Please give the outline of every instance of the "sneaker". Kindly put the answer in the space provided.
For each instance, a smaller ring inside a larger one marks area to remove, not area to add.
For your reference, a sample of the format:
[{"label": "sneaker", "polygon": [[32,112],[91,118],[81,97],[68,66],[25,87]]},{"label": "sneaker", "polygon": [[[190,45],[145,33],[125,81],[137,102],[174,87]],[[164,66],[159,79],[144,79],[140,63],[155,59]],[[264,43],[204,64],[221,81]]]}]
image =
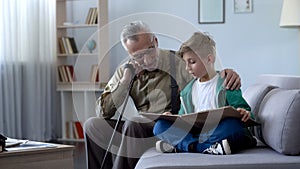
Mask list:
[{"label": "sneaker", "polygon": [[228,142],[227,139],[223,139],[221,143],[216,142],[216,143],[212,145],[208,148],[203,151],[204,154],[221,155],[227,155],[231,154],[231,150]]},{"label": "sneaker", "polygon": [[165,142],[161,140],[160,140],[156,142],[156,149],[158,152],[165,153],[169,153],[176,152],[176,148],[170,144]]}]

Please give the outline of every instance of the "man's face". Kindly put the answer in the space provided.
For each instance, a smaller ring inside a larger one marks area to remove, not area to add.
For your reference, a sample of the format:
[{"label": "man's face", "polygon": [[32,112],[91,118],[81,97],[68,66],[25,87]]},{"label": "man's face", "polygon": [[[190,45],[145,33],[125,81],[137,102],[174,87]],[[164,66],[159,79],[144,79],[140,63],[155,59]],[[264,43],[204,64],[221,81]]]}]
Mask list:
[{"label": "man's face", "polygon": [[157,46],[157,41],[156,37],[150,34],[140,34],[137,41],[131,40],[129,39],[125,44],[130,55],[131,61],[137,65],[140,69],[145,69],[151,71],[156,70],[158,65]]}]

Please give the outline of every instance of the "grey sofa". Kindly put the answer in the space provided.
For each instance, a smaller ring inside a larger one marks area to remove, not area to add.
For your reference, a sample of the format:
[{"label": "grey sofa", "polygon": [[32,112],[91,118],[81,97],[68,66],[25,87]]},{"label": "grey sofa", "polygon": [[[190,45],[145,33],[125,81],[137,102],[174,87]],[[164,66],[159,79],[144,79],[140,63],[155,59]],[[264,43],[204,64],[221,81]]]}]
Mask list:
[{"label": "grey sofa", "polygon": [[256,116],[257,120],[261,122],[261,126],[255,127],[251,129],[258,140],[258,144],[255,148],[242,151],[236,154],[220,156],[195,153],[158,153],[154,147],[145,152],[135,168],[140,169],[166,169],[170,168],[179,169],[200,169],[204,168],[215,169],[233,169],[237,168],[250,169],[268,169],[300,169],[300,81],[300,76],[272,75],[260,75],[257,79],[255,84],[248,87],[244,92],[244,97],[248,102]]}]

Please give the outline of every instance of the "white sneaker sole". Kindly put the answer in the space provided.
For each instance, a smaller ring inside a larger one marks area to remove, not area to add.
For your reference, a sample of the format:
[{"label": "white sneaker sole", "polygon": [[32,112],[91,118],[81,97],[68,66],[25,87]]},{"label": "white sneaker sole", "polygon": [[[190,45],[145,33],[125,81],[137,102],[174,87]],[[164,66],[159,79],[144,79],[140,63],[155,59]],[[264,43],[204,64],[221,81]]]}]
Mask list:
[{"label": "white sneaker sole", "polygon": [[[175,149],[173,147],[169,147],[165,148],[166,147],[160,147],[165,145],[162,144],[168,144],[163,142],[164,141],[157,141],[156,144],[156,150],[161,153],[170,153]],[[165,150],[166,151],[161,151],[161,150]]]},{"label": "white sneaker sole", "polygon": [[222,143],[224,151],[226,154],[227,155],[231,154],[231,151],[230,146],[227,139],[223,139],[225,140],[222,140]]}]

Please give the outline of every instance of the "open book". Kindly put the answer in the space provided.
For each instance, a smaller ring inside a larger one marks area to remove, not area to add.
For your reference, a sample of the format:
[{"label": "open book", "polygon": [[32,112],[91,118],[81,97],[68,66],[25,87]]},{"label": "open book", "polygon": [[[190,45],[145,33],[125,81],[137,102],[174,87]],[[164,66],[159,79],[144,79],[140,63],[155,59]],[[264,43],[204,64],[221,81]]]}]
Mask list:
[{"label": "open book", "polygon": [[[232,117],[241,119],[242,115],[234,108],[230,106],[220,108],[216,109],[212,109],[204,111],[193,113],[181,115],[167,115],[151,113],[141,113],[139,114],[147,118],[155,121],[159,119],[163,119],[178,123],[182,123],[193,126],[194,127],[201,128],[205,125],[211,125],[218,124],[221,120],[225,118]],[[259,125],[259,123],[251,119],[248,120],[248,121],[244,123],[246,128],[247,127],[254,126]]]},{"label": "open book", "polygon": [[9,151],[13,151],[28,150],[30,149],[53,148],[58,146],[56,144],[41,142],[26,140],[16,139],[10,138],[6,138],[5,143],[5,150]]},{"label": "open book", "polygon": [[15,146],[19,146],[20,144],[24,144],[28,142],[28,140],[22,140],[10,138],[7,138],[5,142],[5,148],[14,147]]}]

